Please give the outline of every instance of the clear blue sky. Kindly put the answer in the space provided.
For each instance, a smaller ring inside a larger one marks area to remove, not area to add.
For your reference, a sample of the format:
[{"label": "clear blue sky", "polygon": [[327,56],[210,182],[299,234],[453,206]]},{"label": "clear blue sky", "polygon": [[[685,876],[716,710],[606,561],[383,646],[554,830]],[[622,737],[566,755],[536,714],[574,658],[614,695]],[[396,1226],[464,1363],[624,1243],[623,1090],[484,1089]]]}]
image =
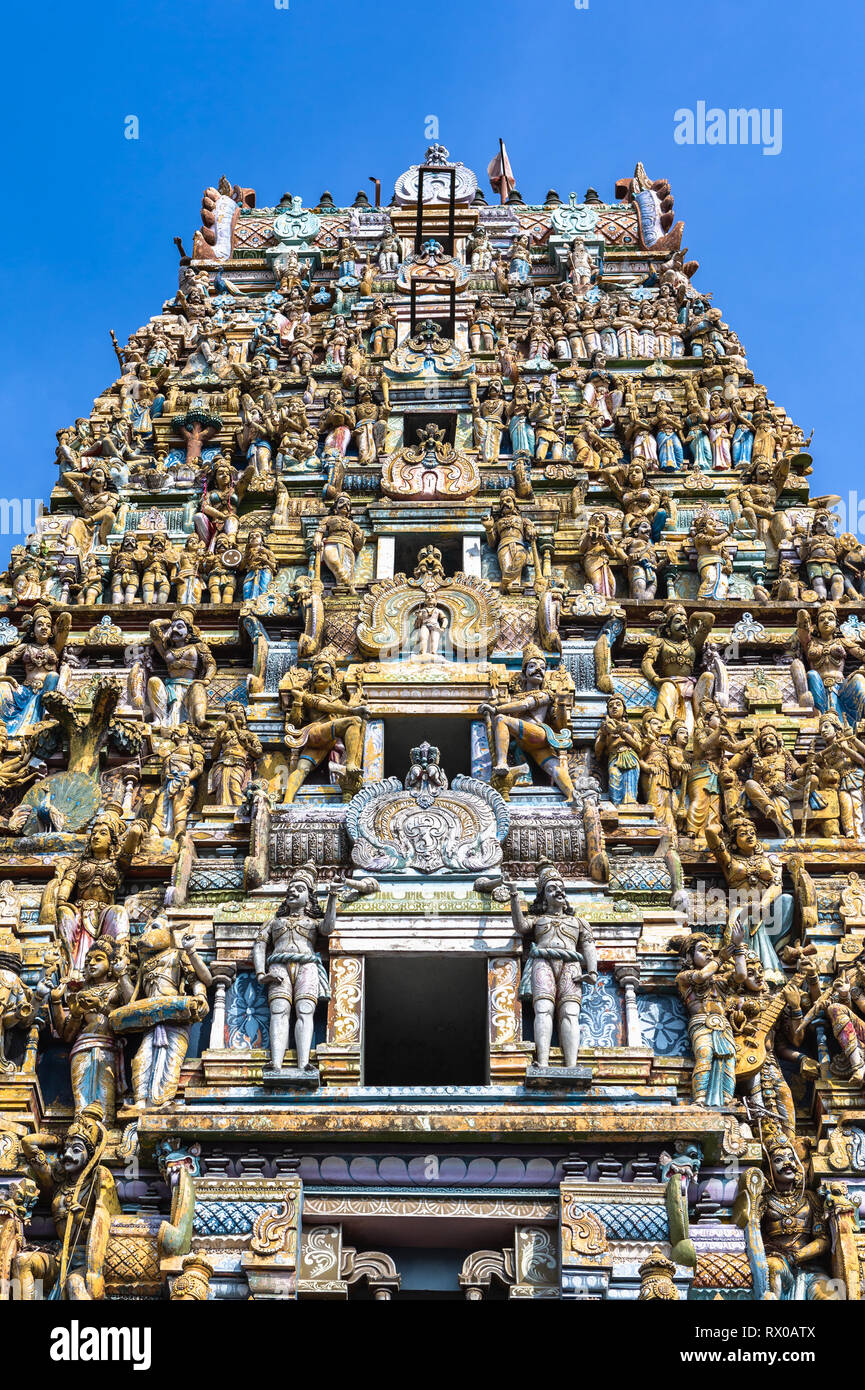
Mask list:
[{"label": "clear blue sky", "polygon": [[[503,135],[525,201],[594,186],[605,199],[641,158],[651,177],[670,177],[689,252],[701,262],[696,284],[710,291],[745,345],[756,376],[808,431],[815,426],[815,488],[840,493],[865,488],[858,386],[863,370],[863,16],[860,4],[785,0],[729,0],[685,6],[677,0],[591,0],[584,11],[568,0],[375,0],[289,0],[285,10],[266,0],[150,0],[145,4],[53,3],[8,7],[4,20],[6,63],[3,92],[6,168],[2,247],[4,325],[0,371],[5,446],[0,457],[0,497],[47,495],[55,478],[54,431],[91,407],[93,397],[116,374],[109,327],[123,340],[176,290],[178,234],[190,249],[203,188],[221,175],[257,189],[259,204],[274,203],[286,189],[313,204],[326,187],[340,203],[378,174],[387,200],[395,177],[424,153],[426,117],[435,115],[450,153],[482,174]],[[752,147],[677,145],[673,138],[675,110],[709,106],[783,109],[783,144],[777,157]],[[138,141],[123,138],[129,114],[141,122]],[[2,562],[14,537],[0,537]]]}]

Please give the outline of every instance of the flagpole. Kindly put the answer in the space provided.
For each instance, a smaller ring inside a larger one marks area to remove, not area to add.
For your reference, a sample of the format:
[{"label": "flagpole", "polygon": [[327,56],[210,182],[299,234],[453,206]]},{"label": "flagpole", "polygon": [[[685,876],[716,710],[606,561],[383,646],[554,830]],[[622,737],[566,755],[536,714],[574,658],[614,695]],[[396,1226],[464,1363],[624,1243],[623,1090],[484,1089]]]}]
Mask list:
[{"label": "flagpole", "polygon": [[502,205],[506,204],[506,187],[507,181],[505,173],[505,150],[502,138],[499,138],[501,166],[500,199]]}]

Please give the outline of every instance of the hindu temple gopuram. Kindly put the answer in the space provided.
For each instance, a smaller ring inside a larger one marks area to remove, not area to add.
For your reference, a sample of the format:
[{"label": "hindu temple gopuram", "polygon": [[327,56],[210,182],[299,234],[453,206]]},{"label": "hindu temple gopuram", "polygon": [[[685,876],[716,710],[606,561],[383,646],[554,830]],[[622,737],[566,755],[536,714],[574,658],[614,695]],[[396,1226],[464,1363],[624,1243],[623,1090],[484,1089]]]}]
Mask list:
[{"label": "hindu temple gopuram", "polygon": [[728,1300],[860,1298],[865,1148],[865,547],[839,527],[832,496],[810,496],[810,439],[750,371],[745,349],[688,258],[669,186],[638,167],[609,188],[526,203],[506,182],[488,202],[477,175],[436,144],[394,183],[344,205],[286,194],[272,207],[224,178],[205,192],[190,255],[179,238],[179,288],[118,352],[118,378],[59,436],[52,502],[0,581],[0,1297],[84,1300]]}]

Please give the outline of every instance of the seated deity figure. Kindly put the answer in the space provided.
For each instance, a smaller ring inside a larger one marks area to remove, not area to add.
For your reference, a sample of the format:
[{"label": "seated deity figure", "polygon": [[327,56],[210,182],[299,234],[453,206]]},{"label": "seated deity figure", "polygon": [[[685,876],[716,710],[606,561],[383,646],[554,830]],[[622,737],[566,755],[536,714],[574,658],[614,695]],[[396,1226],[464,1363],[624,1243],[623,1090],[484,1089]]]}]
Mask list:
[{"label": "seated deity figure", "polygon": [[120,504],[120,498],[106,468],[96,464],[88,469],[69,469],[63,474],[62,481],[80,507],[82,516],[71,521],[68,533],[76,540],[81,554],[85,554],[97,538],[100,545],[106,545]]},{"label": "seated deity figure", "polygon": [[465,244],[471,270],[475,272],[489,272],[492,265],[492,248],[486,228],[480,224]]},{"label": "seated deity figure", "polygon": [[501,573],[501,590],[504,595],[520,586],[524,569],[529,561],[530,554],[527,542],[533,541],[537,535],[535,525],[521,516],[515,491],[509,487],[502,490],[497,514],[490,513],[484,522],[488,543],[496,549]]},{"label": "seated deity figure", "polygon": [[511,741],[530,756],[572,804],[577,800],[566,755],[571,746],[571,735],[567,725],[567,707],[574,687],[569,689],[556,672],[555,678],[549,673],[543,651],[530,644],[523,653],[522,672],[514,695],[499,702],[482,704],[477,712],[488,721],[488,735],[493,761],[493,780],[509,775],[508,753]]},{"label": "seated deity figure", "polygon": [[317,873],[314,864],[308,863],[292,873],[286,894],[273,917],[259,929],[253,949],[253,961],[257,979],[266,988],[270,1018],[270,1050],[272,1068],[282,1070],[288,1047],[292,1009],[295,1015],[295,1041],[297,1070],[309,1070],[317,1001],[331,997],[327,968],[315,948],[318,937],[327,938],[335,928],[338,887],[331,883],[323,912],[316,899]]},{"label": "seated deity figure", "polygon": [[[808,610],[800,609],[797,618],[799,642],[808,664],[808,670],[798,657],[791,664],[791,675],[800,703],[815,708],[821,713],[834,713],[855,729],[865,711],[865,647],[853,637],[845,635],[839,628],[837,613],[833,603],[823,603],[818,607],[813,620]],[[845,675],[845,664],[851,660],[859,664],[859,669]]]},{"label": "seated deity figure", "polygon": [[362,550],[364,537],[361,528],[352,520],[352,507],[350,495],[341,491],[334,501],[331,513],[323,518],[313,539],[313,549],[322,559],[338,584],[347,587],[351,593],[355,592],[354,575],[355,560]]},{"label": "seated deity figure", "polygon": [[369,352],[371,356],[389,357],[393,352],[396,344],[396,327],[390,311],[386,306],[383,299],[379,298],[374,301],[370,315]]},{"label": "seated deity figure", "polygon": [[85,849],[81,854],[60,861],[41,898],[39,921],[55,924],[72,973],[80,977],[90,948],[99,937],[107,937],[120,942],[127,941],[129,934],[129,919],[126,910],[117,900],[122,888],[124,876],[140,846],[147,827],[143,821],[137,820],[127,827],[118,810],[109,806],[97,815],[89,830]]},{"label": "seated deity figure", "polygon": [[291,752],[290,769],[283,800],[290,805],[309,775],[331,752],[344,750],[345,762],[337,774],[344,791],[357,791],[362,781],[363,742],[369,711],[366,705],[349,701],[344,683],[337,674],[337,654],[329,646],[313,658],[309,673],[293,669],[281,685],[281,692],[290,702],[284,737]]},{"label": "seated deity figure", "polygon": [[213,550],[216,536],[223,533],[232,537],[236,536],[238,525],[237,511],[238,497],[235,487],[234,471],[224,457],[219,456],[213,460],[205,491],[202,497],[200,507],[193,520],[196,532],[203,539],[209,550]]},{"label": "seated deity figure", "polygon": [[757,733],[738,745],[726,763],[726,770],[734,772],[744,769],[747,776],[743,790],[749,802],[776,825],[782,838],[789,838],[795,833],[789,798],[791,784],[802,778],[803,769],[794,757],[784,749],[777,732],[771,725],[763,725]]},{"label": "seated deity figure", "polygon": [[[64,610],[54,616],[44,604],[37,603],[30,614],[20,625],[24,640],[16,642],[0,656],[0,715],[10,736],[19,736],[45,722],[49,716],[44,697],[55,691],[61,697],[68,681],[69,670],[63,658],[72,615]],[[24,670],[24,682],[20,683],[7,674],[9,666],[20,660]]]},{"label": "seated deity figure", "polygon": [[833,1070],[861,1086],[865,1080],[865,977],[861,960],[854,960],[851,966],[838,972],[825,990],[811,989],[814,997],[797,1030],[797,1040],[802,1041],[809,1026],[821,1017],[825,1017],[841,1050],[841,1057],[833,1060]]},{"label": "seated deity figure", "polygon": [[863,790],[865,786],[865,743],[834,714],[826,713],[820,716],[818,730],[820,743],[812,749],[798,779],[803,784],[803,812],[801,834],[805,835],[807,827],[811,826],[811,834],[827,838],[865,839],[865,809],[863,805]]},{"label": "seated deity figure", "polygon": [[824,1198],[806,1187],[806,1175],[794,1141],[779,1124],[763,1124],[763,1143],[769,1163],[768,1181],[759,1169],[746,1169],[739,1179],[739,1193],[734,1210],[735,1224],[748,1229],[746,1243],[756,1296],[784,1301],[836,1300],[844,1296],[826,1269],[834,1246]]},{"label": "seated deity figure", "polygon": [[400,260],[400,244],[398,238],[390,231],[386,231],[375,248],[376,259],[379,270],[385,275],[393,275],[398,271]]},{"label": "seated deity figure", "polygon": [[577,1065],[580,1040],[580,1015],[585,984],[596,984],[598,976],[598,958],[591,927],[586,919],[576,915],[568,900],[565,884],[558,869],[549,860],[541,860],[538,871],[535,899],[525,914],[516,885],[510,887],[511,912],[514,927],[519,935],[533,938],[520,986],[520,996],[531,1000],[534,1016],[536,1063],[539,1068],[548,1068],[555,1022],[565,1068],[572,1069]]},{"label": "seated deity figure", "polygon": [[56,1248],[29,1245],[14,1258],[12,1273],[19,1286],[22,1301],[42,1300],[90,1301],[103,1299],[105,1289],[103,1269],[112,1216],[121,1210],[113,1176],[108,1166],[100,1162],[108,1137],[100,1105],[85,1106],[68,1127],[53,1161],[45,1151],[58,1143],[53,1134],[41,1132],[21,1138],[21,1151],[38,1187],[51,1194],[51,1212],[57,1239]]},{"label": "seated deity figure", "polygon": [[151,622],[149,630],[152,644],[165,663],[167,677],[150,676],[146,683],[147,700],[155,722],[162,726],[175,726],[188,722],[196,728],[203,728],[207,713],[207,687],[216,671],[216,662],[194,621],[194,611],[186,607],[178,607],[170,619],[157,619]]}]

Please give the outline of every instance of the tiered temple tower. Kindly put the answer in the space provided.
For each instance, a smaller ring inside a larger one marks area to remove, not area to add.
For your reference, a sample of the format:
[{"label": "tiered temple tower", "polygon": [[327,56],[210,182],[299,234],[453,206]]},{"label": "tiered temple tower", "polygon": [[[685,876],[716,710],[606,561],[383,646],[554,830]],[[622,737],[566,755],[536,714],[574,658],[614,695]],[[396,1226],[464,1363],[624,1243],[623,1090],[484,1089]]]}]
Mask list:
[{"label": "tiered temple tower", "polygon": [[0,1275],[3,1297],[247,1299],[860,1297],[858,1209],[865,1169],[865,890],[863,858],[864,549],[809,492],[809,440],[753,376],[740,341],[695,281],[668,185],[638,169],[601,196],[489,205],[471,171],[436,145],[397,181],[390,203],[256,205],[255,193],[224,180],[204,193],[201,221],[174,297],[118,351],[121,375],[59,439],[52,505],[0,580]]}]

